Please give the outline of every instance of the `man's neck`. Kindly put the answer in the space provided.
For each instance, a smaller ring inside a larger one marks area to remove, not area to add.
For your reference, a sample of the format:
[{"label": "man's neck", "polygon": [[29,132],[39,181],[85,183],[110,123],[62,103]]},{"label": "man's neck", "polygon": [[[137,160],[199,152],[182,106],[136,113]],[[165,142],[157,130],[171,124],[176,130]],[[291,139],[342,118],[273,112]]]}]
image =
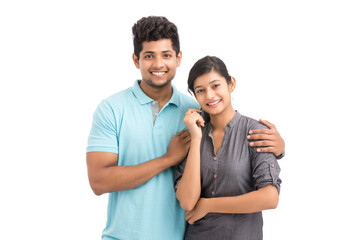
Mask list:
[{"label": "man's neck", "polygon": [[145,94],[152,99],[158,102],[159,108],[159,112],[165,104],[170,100],[173,92],[171,85],[171,83],[167,84],[167,85],[160,88],[152,87],[146,84],[142,81],[140,83],[140,87]]}]

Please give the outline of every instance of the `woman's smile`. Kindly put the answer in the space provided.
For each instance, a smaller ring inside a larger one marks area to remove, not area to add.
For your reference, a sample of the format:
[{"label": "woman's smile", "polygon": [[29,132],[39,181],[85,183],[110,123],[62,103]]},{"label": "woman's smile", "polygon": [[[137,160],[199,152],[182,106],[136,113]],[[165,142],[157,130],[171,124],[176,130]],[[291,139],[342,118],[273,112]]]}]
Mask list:
[{"label": "woman's smile", "polygon": [[221,101],[221,99],[217,99],[219,100],[212,101],[207,103],[206,105],[211,108],[214,108],[218,106]]}]

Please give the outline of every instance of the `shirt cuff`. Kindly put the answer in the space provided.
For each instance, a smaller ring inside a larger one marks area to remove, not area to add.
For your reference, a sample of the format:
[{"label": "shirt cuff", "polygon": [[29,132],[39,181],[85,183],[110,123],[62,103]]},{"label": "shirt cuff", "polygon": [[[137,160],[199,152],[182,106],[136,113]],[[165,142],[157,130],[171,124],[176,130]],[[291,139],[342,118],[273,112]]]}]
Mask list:
[{"label": "shirt cuff", "polygon": [[274,156],[277,158],[275,159],[279,159],[278,160],[283,158],[285,156],[285,152],[282,153],[278,156]]}]

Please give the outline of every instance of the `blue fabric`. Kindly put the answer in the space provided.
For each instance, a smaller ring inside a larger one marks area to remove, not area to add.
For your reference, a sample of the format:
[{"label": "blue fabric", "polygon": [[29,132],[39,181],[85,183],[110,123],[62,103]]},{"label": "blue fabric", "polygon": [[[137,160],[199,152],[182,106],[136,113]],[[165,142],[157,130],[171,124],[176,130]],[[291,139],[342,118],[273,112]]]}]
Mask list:
[{"label": "blue fabric", "polygon": [[[139,81],[135,81],[134,86],[111,96],[100,103],[94,114],[93,123],[88,142],[87,152],[110,152],[118,154],[118,166],[136,165],[161,156],[165,154],[172,136],[186,127],[182,121],[188,108],[200,108],[195,100],[189,96],[181,93],[173,86],[173,93],[171,98],[158,114],[154,124],[151,107],[153,100],[143,93],[139,85]],[[110,193],[109,196],[107,224],[103,232],[103,239],[170,240],[182,240],[184,235],[186,223],[184,216],[184,212],[177,201],[173,186],[176,170],[176,166],[162,172],[145,183],[133,189]]]}]

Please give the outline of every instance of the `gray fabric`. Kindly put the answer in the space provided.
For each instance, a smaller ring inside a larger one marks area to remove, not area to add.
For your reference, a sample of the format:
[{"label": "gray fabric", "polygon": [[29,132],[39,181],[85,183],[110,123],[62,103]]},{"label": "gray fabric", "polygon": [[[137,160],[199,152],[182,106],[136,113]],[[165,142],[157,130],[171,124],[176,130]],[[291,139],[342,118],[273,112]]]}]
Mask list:
[{"label": "gray fabric", "polygon": [[[201,145],[201,198],[207,198],[233,196],[244,194],[272,184],[280,191],[280,187],[281,181],[279,177],[280,168],[275,157],[272,153],[257,153],[255,148],[249,146],[249,142],[246,137],[251,129],[267,128],[257,121],[237,113],[225,128],[225,133],[221,147],[216,156],[214,153],[214,147],[211,132],[212,131],[211,124],[207,124],[202,130],[203,134]],[[263,221],[261,212],[249,214],[232,214],[210,213],[192,225],[188,225],[187,231],[185,237],[186,240],[194,239],[199,240],[204,239],[208,240],[215,239],[262,239],[262,231]],[[178,167],[175,182],[175,187],[181,178],[186,164],[186,159]]]},{"label": "gray fabric", "polygon": [[159,113],[159,106],[157,101],[153,101],[151,102],[151,106],[153,121],[153,125],[155,125],[155,122],[157,117]]}]

